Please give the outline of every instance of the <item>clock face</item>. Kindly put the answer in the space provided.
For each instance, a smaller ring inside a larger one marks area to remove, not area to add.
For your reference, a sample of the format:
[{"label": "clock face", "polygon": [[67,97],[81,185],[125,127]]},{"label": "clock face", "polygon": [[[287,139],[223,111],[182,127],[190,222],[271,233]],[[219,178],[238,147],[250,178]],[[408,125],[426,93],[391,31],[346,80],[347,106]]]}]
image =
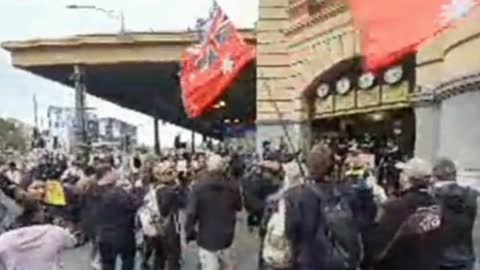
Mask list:
[{"label": "clock face", "polygon": [[358,86],[362,89],[369,89],[374,85],[375,81],[375,77],[373,73],[369,72],[368,72],[361,75],[358,80]]},{"label": "clock face", "polygon": [[320,84],[316,91],[317,97],[321,98],[325,98],[329,95],[330,91],[330,87],[327,83],[324,83]]},{"label": "clock face", "polygon": [[397,83],[401,81],[403,77],[403,70],[402,66],[394,66],[386,71],[384,74],[384,81],[389,84],[393,84]]},{"label": "clock face", "polygon": [[347,94],[351,88],[351,83],[349,78],[348,77],[344,77],[337,81],[336,86],[336,90],[338,94],[343,95]]}]

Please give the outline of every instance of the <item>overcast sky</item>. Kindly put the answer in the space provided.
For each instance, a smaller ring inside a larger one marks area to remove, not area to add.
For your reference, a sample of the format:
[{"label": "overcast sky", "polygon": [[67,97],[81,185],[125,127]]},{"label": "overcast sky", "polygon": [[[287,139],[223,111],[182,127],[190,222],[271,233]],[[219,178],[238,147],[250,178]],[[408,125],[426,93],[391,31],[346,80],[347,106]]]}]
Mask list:
[{"label": "overcast sky", "polygon": [[[84,10],[69,10],[64,7],[69,4],[94,5],[108,9],[123,9],[126,20],[126,28],[131,31],[172,30],[185,30],[189,27],[193,27],[197,18],[206,16],[213,0],[56,0],[0,0],[0,6],[2,27],[0,27],[0,42],[11,40],[22,40],[36,38],[61,37],[90,33],[114,33],[119,31],[119,22],[112,19],[99,12]],[[26,72],[11,67],[9,54],[0,48],[0,117],[13,117],[29,123],[34,123],[32,97],[36,93],[39,106],[39,114],[41,118],[46,119],[46,111],[49,105],[64,106],[73,106],[74,102],[73,90],[56,83],[35,76]],[[153,141],[153,121],[148,117],[90,96],[87,101],[89,106],[97,107],[96,113],[101,117],[111,116],[121,118],[140,127],[139,137],[141,142],[151,145]],[[258,16],[258,0],[218,0],[218,2],[238,27],[252,27]],[[162,145],[171,146],[175,135],[181,130],[177,128],[169,125],[162,127]],[[191,137],[184,132],[183,139],[187,140]]]}]

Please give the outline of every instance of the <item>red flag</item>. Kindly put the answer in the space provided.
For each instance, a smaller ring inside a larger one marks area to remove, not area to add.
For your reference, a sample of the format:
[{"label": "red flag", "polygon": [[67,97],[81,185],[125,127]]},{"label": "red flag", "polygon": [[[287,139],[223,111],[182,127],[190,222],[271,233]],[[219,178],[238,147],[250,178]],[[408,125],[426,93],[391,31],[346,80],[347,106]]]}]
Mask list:
[{"label": "red flag", "polygon": [[199,117],[212,108],[221,95],[225,93],[245,67],[255,59],[255,48],[246,43],[238,31],[223,11],[217,6],[214,10],[209,21],[205,22],[200,22],[205,31],[201,33],[202,39],[200,44],[191,47],[186,50],[182,58],[182,69],[180,73],[180,81],[182,89],[183,104],[189,117]]},{"label": "red flag", "polygon": [[427,41],[438,34],[454,25],[457,21],[466,16],[478,5],[480,4],[480,0],[349,0],[354,17],[356,25],[361,31],[363,52],[366,59],[366,68],[372,70],[377,70],[400,60],[407,55],[415,53],[420,45]]}]

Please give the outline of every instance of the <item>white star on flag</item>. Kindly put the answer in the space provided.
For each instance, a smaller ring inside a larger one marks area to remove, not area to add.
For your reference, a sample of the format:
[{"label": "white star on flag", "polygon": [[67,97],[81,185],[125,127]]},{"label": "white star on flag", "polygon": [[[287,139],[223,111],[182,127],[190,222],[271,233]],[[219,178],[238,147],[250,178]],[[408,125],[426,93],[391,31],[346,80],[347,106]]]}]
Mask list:
[{"label": "white star on flag", "polygon": [[227,57],[227,58],[223,60],[222,71],[225,75],[226,74],[233,72],[234,68],[234,64],[235,64],[231,57]]},{"label": "white star on flag", "polygon": [[449,3],[443,5],[441,13],[441,26],[445,26],[453,22],[461,19],[467,16],[470,11],[476,6],[475,0],[449,0]]}]

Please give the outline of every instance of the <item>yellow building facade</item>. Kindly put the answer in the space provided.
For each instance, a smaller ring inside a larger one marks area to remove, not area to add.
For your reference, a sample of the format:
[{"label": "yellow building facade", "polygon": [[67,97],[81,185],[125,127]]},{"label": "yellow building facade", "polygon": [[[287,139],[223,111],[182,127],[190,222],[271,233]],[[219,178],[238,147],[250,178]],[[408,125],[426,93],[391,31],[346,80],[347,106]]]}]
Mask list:
[{"label": "yellow building facade", "polygon": [[[454,115],[450,115],[449,100],[465,94],[470,95],[478,89],[477,81],[480,70],[480,10],[476,11],[455,29],[450,31],[428,46],[423,48],[414,56],[377,74],[366,74],[361,69],[361,44],[359,34],[353,25],[353,19],[346,1],[330,0],[260,0],[259,20],[256,28],[257,46],[257,146],[264,140],[277,140],[283,133],[281,122],[286,123],[290,136],[297,146],[306,148],[323,133],[328,134],[332,131],[346,131],[355,135],[372,131],[368,126],[379,133],[401,133],[402,143],[411,148],[411,152],[428,159],[432,159],[440,155],[447,155],[456,158],[461,156],[449,148],[454,148],[450,129],[457,127],[448,121],[450,130],[444,130],[447,119],[480,113],[480,97],[470,98],[470,102],[476,101],[469,112],[461,113],[458,107]],[[464,138],[480,150],[480,128],[474,129],[472,137],[477,136],[478,142]],[[463,85],[461,91],[451,91],[447,89],[450,84]],[[463,165],[470,168],[480,168],[480,162],[473,163],[465,161]],[[441,148],[445,144],[453,145]]]}]

